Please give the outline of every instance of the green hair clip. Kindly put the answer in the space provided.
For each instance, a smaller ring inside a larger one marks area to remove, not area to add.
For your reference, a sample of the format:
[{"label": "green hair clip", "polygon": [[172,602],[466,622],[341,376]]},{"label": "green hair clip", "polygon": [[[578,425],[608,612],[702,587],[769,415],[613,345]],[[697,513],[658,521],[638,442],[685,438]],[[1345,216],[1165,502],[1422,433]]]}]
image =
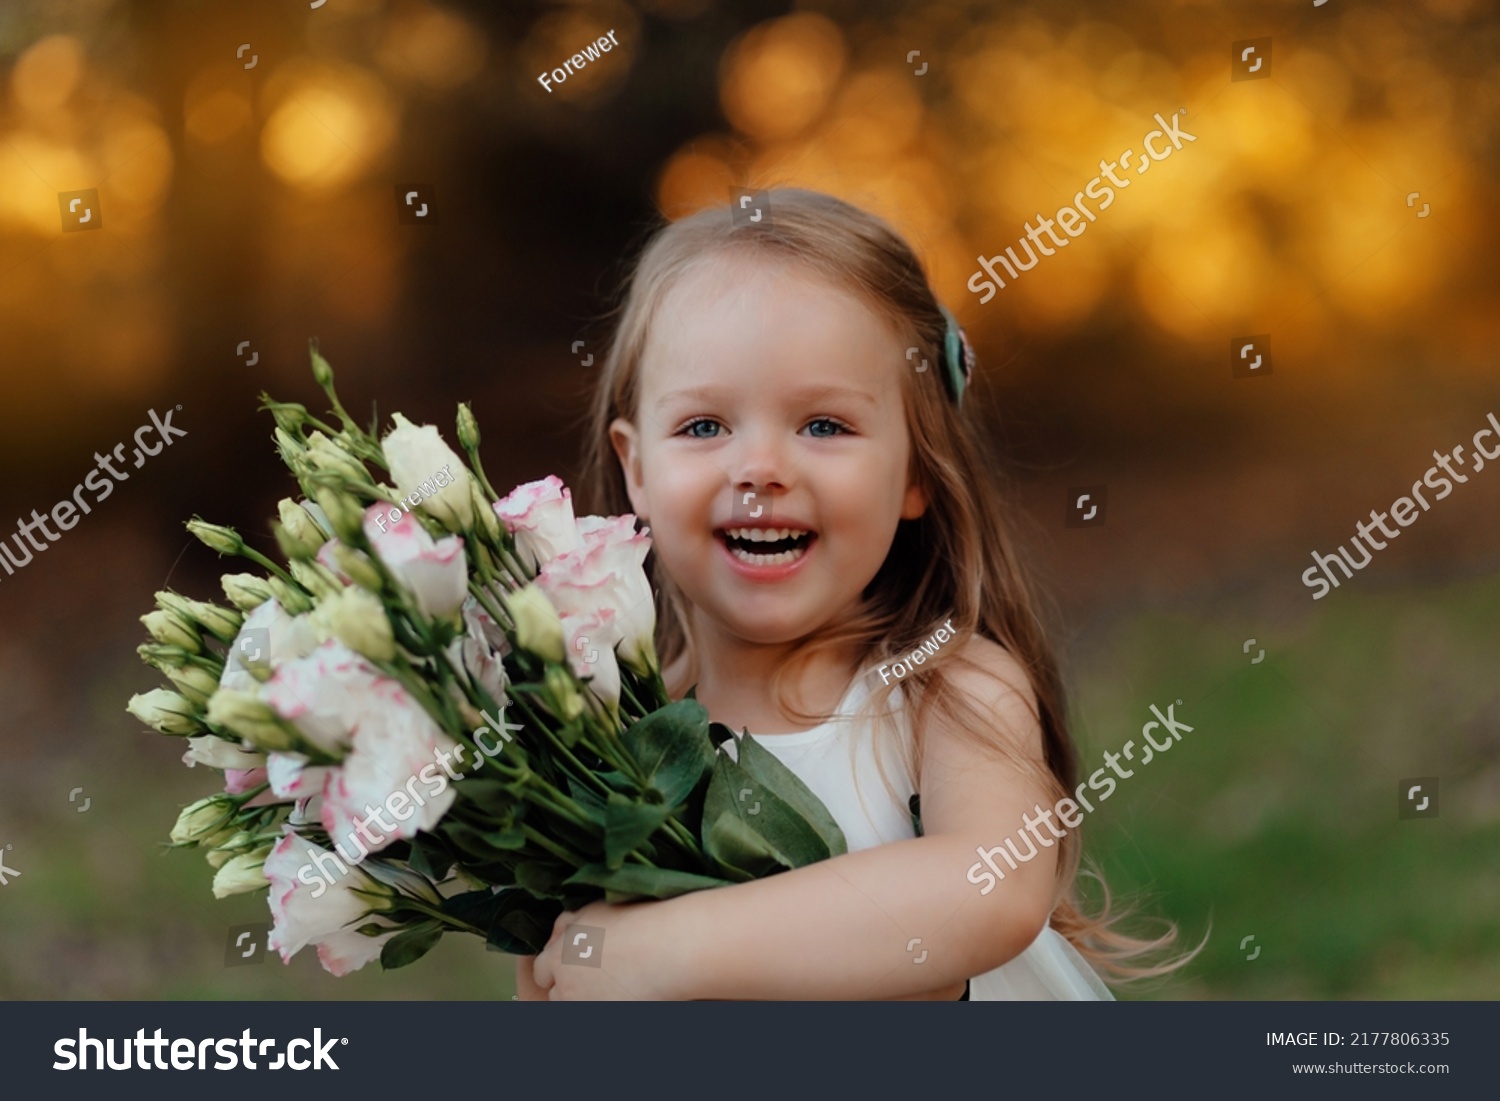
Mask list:
[{"label": "green hair clip", "polygon": [[975,355],[966,335],[954,316],[945,307],[939,306],[946,321],[946,330],[944,342],[944,354],[945,382],[956,406],[961,406],[964,394],[972,379],[975,362]]}]

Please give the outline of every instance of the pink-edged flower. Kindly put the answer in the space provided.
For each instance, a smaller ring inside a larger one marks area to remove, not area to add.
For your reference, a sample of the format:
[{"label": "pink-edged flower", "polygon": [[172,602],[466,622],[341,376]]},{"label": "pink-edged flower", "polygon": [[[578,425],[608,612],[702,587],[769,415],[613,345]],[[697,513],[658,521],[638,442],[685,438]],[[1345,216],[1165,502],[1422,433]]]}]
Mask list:
[{"label": "pink-edged flower", "polygon": [[343,976],[378,958],[385,942],[400,930],[392,925],[390,932],[371,937],[358,932],[359,927],[372,922],[387,924],[368,913],[380,900],[360,896],[356,891],[379,893],[382,885],[362,870],[348,865],[337,856],[288,830],[265,859],[264,874],[270,883],[269,903],[274,925],[267,943],[287,962],[304,947],[315,944],[323,967],[336,976]]},{"label": "pink-edged flower", "polygon": [[358,846],[377,852],[397,838],[411,839],[419,830],[431,830],[451,806],[456,795],[439,765],[443,752],[450,758],[457,745],[400,685],[386,679],[370,688],[369,705],[353,730],[349,752],[340,765],[329,772],[324,785],[320,819],[334,844],[347,847],[352,854]]},{"label": "pink-edged flower", "polygon": [[308,758],[300,753],[278,752],[269,754],[266,771],[271,790],[278,798],[305,801],[321,795],[328,777],[333,770],[332,766],[307,766]]},{"label": "pink-edged flower", "polygon": [[577,549],[584,545],[574,518],[570,492],[558,477],[550,476],[541,480],[520,485],[493,506],[496,514],[514,536],[523,565],[534,571],[561,554]]},{"label": "pink-edged flower", "polygon": [[[257,768],[248,770],[236,769],[225,769],[225,793],[231,795],[244,794],[268,782],[268,768]],[[280,796],[273,790],[265,790],[247,802],[245,806],[252,807],[265,806],[286,802],[286,798]]]},{"label": "pink-edged flower", "polygon": [[542,566],[536,580],[562,615],[587,616],[606,608],[615,611],[620,660],[639,672],[648,673],[656,663],[653,638],[656,618],[654,597],[642,565],[651,545],[649,535],[634,532],[634,516],[629,515],[607,519],[586,518],[583,548],[565,553]]},{"label": "pink-edged flower", "polygon": [[617,617],[613,608],[603,608],[584,615],[563,614],[562,621],[568,642],[567,655],[570,666],[578,677],[586,680],[590,689],[611,712],[617,709],[621,691],[620,671],[614,648],[619,642]]},{"label": "pink-edged flower", "polygon": [[[503,635],[494,621],[477,601],[470,597],[463,606],[463,616],[466,632],[448,646],[448,656],[453,663],[462,667],[496,703],[503,699],[506,681],[502,659],[508,648]],[[454,683],[455,700],[463,699],[462,690]]]},{"label": "pink-edged flower", "polygon": [[254,692],[259,683],[249,670],[271,670],[281,663],[303,657],[312,652],[317,645],[317,638],[306,615],[294,617],[285,612],[276,600],[272,599],[261,604],[246,615],[239,634],[229,648],[229,658],[219,684],[221,688],[237,691]]},{"label": "pink-edged flower", "polygon": [[[412,593],[422,614],[431,617],[447,617],[460,608],[467,597],[468,574],[461,536],[451,536],[435,541],[410,513],[375,505],[366,510],[363,523],[365,534],[378,557],[402,585]],[[388,514],[393,510],[399,514],[394,523]]]},{"label": "pink-edged flower", "polygon": [[338,641],[330,639],[307,656],[280,665],[264,689],[265,700],[281,719],[291,721],[309,742],[330,753],[337,753],[349,744],[355,727],[371,703],[371,695],[378,684],[391,683],[369,661]]},{"label": "pink-edged flower", "polygon": [[265,767],[246,770],[238,769],[228,769],[225,773],[225,792],[232,795],[243,794],[267,782],[267,773]]}]

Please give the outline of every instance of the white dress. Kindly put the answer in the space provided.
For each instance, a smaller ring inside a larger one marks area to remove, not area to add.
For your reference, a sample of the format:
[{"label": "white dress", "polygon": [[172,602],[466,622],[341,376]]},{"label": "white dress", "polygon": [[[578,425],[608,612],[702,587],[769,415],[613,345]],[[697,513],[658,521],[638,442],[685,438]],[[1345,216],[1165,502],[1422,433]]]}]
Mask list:
[{"label": "white dress", "polygon": [[[865,675],[857,676],[831,719],[803,732],[756,736],[757,742],[770,751],[817,795],[842,829],[851,852],[916,836],[908,807],[914,787],[899,748],[878,737],[876,724],[860,720],[857,712],[868,693]],[[1005,964],[970,980],[969,1000],[1115,1000],[1108,988],[1068,940],[1048,925],[1024,952]],[[889,697],[897,728],[905,738],[910,736],[900,688]]]}]

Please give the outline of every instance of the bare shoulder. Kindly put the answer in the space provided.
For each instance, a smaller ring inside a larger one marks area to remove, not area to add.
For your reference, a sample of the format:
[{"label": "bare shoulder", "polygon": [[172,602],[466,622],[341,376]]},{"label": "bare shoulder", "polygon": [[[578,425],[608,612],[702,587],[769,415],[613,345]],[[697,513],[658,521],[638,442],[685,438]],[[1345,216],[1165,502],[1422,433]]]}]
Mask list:
[{"label": "bare shoulder", "polygon": [[976,636],[966,641],[946,670],[949,687],[986,720],[986,730],[966,732],[934,709],[929,722],[929,744],[973,745],[977,733],[982,743],[1008,742],[1012,747],[1034,756],[1041,756],[1042,742],[1036,694],[1028,670],[1008,649],[989,639]]}]

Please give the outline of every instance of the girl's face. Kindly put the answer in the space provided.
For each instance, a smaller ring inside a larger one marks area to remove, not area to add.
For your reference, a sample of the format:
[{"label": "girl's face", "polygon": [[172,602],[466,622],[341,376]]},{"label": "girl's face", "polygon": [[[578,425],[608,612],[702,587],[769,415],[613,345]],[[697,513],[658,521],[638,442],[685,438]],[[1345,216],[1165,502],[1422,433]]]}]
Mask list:
[{"label": "girl's face", "polygon": [[918,518],[927,507],[924,493],[910,478],[910,447],[899,372],[909,368],[899,336],[861,300],[798,267],[725,256],[686,274],[658,309],[640,368],[636,422],[617,419],[610,429],[634,509],[648,523],[661,564],[697,610],[735,638],[762,644],[790,643],[853,611],[889,551],[899,519]]}]

